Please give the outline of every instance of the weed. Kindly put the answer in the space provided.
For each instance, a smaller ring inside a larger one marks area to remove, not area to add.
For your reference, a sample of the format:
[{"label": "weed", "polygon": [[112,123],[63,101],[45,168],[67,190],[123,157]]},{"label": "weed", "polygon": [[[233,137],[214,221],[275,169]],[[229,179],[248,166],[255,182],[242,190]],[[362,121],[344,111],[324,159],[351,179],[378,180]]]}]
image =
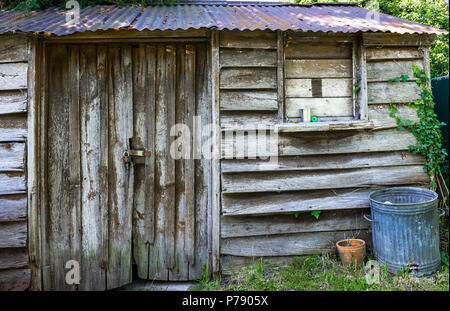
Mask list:
[{"label": "weed", "polygon": [[[376,284],[368,284],[365,278],[364,266],[350,265],[343,265],[334,254],[305,256],[292,258],[288,264],[281,266],[274,265],[262,259],[254,260],[243,266],[226,278],[210,281],[206,278],[202,278],[196,290],[222,290],[245,291],[299,290],[308,291],[393,291],[404,290],[449,291],[449,274],[447,265],[443,265],[442,270],[430,277],[419,278],[410,274],[409,269],[405,269],[400,275],[390,276],[387,271],[387,264],[381,265],[380,274],[380,282]],[[369,253],[368,260],[373,257]]]}]

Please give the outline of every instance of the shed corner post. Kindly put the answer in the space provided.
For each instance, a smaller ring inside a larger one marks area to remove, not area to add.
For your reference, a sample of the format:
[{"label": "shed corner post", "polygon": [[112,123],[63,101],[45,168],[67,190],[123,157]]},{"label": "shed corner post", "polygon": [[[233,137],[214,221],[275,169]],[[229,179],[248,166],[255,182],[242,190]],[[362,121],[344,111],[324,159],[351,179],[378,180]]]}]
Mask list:
[{"label": "shed corner post", "polygon": [[211,221],[212,229],[210,233],[212,241],[211,245],[212,249],[212,271],[213,275],[220,271],[220,187],[220,166],[221,144],[220,117],[219,84],[220,74],[219,51],[219,31],[214,28],[211,32],[211,60],[212,94],[211,98],[212,104],[213,144],[212,148],[213,152],[211,164],[211,183],[210,187],[211,191]]},{"label": "shed corner post", "polygon": [[41,220],[40,189],[40,160],[41,145],[40,132],[41,112],[41,89],[43,86],[40,82],[40,75],[42,71],[44,45],[41,39],[34,37],[29,37],[28,65],[28,81],[27,101],[28,105],[27,122],[28,128],[26,157],[27,165],[27,203],[28,225],[28,239],[29,261],[31,269],[31,280],[30,289],[36,291],[42,290],[42,273],[41,268],[43,264],[42,259],[42,238],[41,234],[42,228]]},{"label": "shed corner post", "polygon": [[425,40],[425,44],[421,44],[419,48],[423,58],[423,67],[425,72],[429,79],[427,83],[427,87],[431,90],[431,76],[430,55],[430,45],[432,41],[436,39],[436,37],[430,36]]}]

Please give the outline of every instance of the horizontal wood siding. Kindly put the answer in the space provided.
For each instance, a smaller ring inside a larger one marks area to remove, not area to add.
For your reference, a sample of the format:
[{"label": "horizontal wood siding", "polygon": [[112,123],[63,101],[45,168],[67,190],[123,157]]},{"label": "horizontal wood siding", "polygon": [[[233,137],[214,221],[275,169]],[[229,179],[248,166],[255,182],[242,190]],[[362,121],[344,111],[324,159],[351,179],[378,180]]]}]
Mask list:
[{"label": "horizontal wood siding", "polygon": [[233,128],[237,126],[272,125],[276,123],[278,112],[277,89],[277,38],[275,32],[264,32],[260,31],[248,32],[225,31],[220,33],[219,63],[220,69],[219,77],[220,94],[219,98],[220,104],[220,124],[222,128]]},{"label": "horizontal wood siding", "polygon": [[370,223],[363,218],[363,214],[370,213],[368,209],[359,209],[361,210],[329,211],[325,211],[320,214],[320,222],[307,213],[300,213],[298,218],[288,215],[271,215],[258,217],[246,216],[222,216],[221,236],[224,238],[229,238],[249,236],[261,236],[279,234],[286,234],[312,232],[335,231],[363,229],[369,229]]},{"label": "horizontal wood siding", "polygon": [[0,43],[0,171],[0,290],[24,290],[29,287],[31,272],[28,268],[27,231],[27,207],[25,163],[25,156],[27,132],[27,84],[28,62],[28,42],[26,38],[18,36],[0,36]]},{"label": "horizontal wood siding", "polygon": [[12,270],[0,270],[0,291],[23,291],[28,289],[30,283],[31,277],[31,269],[14,269]]},{"label": "horizontal wood siding", "polygon": [[[286,263],[296,256],[301,255],[334,251],[334,243],[340,238],[357,237],[365,239],[371,247],[370,226],[361,215],[370,213],[368,198],[370,192],[377,188],[405,185],[424,187],[430,180],[423,170],[423,158],[409,153],[407,148],[416,142],[415,137],[407,131],[399,131],[394,119],[390,117],[389,103],[398,103],[399,114],[414,121],[418,120],[416,111],[408,107],[407,102],[418,98],[418,90],[412,72],[413,64],[424,67],[422,53],[417,47],[392,45],[392,38],[388,36],[389,47],[367,48],[368,114],[373,126],[369,129],[319,132],[279,133],[277,143],[278,159],[274,162],[267,158],[267,150],[257,150],[255,155],[250,147],[256,145],[258,137],[250,133],[260,125],[272,130],[279,121],[272,111],[276,109],[274,100],[276,90],[269,90],[267,81],[276,82],[271,74],[273,60],[271,51],[275,46],[275,36],[265,34],[260,37],[243,34],[234,37],[230,32],[221,36],[221,88],[220,92],[222,137],[221,184],[221,268],[226,275],[246,263],[262,259],[275,264]],[[302,107],[313,107],[313,115],[336,117],[352,116],[352,44],[354,37],[296,34],[287,38],[284,47],[285,104],[287,116],[299,117],[298,110]],[[389,83],[387,80],[403,74],[410,75],[407,83]],[[237,72],[254,84],[252,90],[238,79]],[[257,67],[255,57],[266,55],[268,59],[260,62],[265,65]],[[311,211],[321,211],[318,221],[311,215]],[[299,218],[294,217],[293,213],[299,213]],[[270,139],[268,130],[265,138]],[[243,158],[232,158],[239,155]]]}]

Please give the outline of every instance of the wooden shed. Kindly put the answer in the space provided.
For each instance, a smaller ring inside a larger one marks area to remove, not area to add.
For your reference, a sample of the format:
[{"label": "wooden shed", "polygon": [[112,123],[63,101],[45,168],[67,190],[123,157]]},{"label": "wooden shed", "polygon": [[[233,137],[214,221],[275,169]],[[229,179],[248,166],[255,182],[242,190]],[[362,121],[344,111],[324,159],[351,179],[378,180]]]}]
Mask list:
[{"label": "wooden shed", "polygon": [[[165,6],[134,7],[95,6],[82,9],[79,22],[66,21],[67,12],[50,9],[30,14],[0,10],[0,290],[102,290],[120,287],[137,278],[155,280],[197,280],[203,273],[229,272],[247,262],[262,257],[280,265],[295,256],[333,251],[336,240],[346,237],[362,237],[370,243],[369,225],[361,216],[368,211],[368,193],[375,188],[396,185],[425,186],[429,180],[423,169],[423,159],[408,153],[408,146],[416,142],[412,133],[398,130],[394,119],[389,116],[389,103],[396,103],[402,116],[417,120],[416,112],[406,105],[420,96],[412,71],[415,64],[429,72],[429,44],[443,31],[367,10],[350,3],[302,4],[219,1],[189,1]],[[66,273],[74,267],[72,260],[80,264],[80,284],[66,282]],[[301,109],[310,108],[318,122],[303,122]],[[175,143],[175,153],[188,145],[189,157],[174,158],[170,150]],[[388,83],[389,79],[408,74],[406,83]],[[190,135],[183,136],[174,124],[186,124]],[[321,211],[317,220],[310,211]]]}]

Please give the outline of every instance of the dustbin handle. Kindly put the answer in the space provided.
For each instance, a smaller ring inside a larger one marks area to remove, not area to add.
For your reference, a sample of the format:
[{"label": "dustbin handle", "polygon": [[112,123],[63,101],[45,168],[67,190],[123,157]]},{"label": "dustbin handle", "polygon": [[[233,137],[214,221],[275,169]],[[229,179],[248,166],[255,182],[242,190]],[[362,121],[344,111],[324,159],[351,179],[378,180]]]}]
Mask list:
[{"label": "dustbin handle", "polygon": [[371,222],[375,223],[377,225],[377,229],[379,232],[379,222],[375,220],[370,219],[368,215],[363,214],[363,218],[368,221]]},{"label": "dustbin handle", "polygon": [[440,208],[438,208],[442,213],[438,216],[440,217],[444,215],[445,215],[446,212],[444,212],[446,211]]}]

